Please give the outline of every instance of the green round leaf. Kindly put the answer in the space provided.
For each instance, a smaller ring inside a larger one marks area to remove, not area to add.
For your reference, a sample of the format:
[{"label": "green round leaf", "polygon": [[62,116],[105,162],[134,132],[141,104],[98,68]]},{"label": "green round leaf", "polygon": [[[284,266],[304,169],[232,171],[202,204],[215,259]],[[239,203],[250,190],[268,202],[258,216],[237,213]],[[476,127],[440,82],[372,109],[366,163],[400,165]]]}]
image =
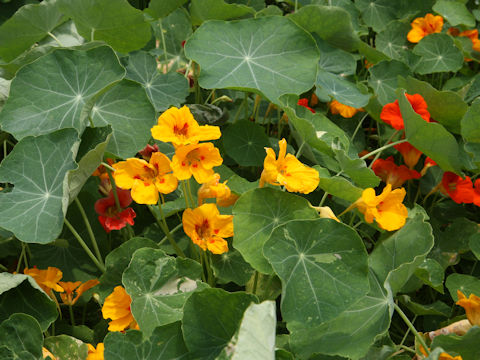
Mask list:
[{"label": "green round leaf", "polygon": [[123,80],[99,98],[95,103],[91,110],[91,115],[93,123],[97,126],[101,126],[112,125],[112,137],[107,146],[108,151],[122,158],[126,158],[134,156],[138,151],[145,147],[151,137],[150,129],[155,123],[155,111],[146,94],[140,85],[127,80]]},{"label": "green round leaf", "polygon": [[264,245],[264,253],[275,271],[282,281],[282,317],[290,327],[311,327],[336,317],[368,292],[369,288],[368,281],[367,254],[361,238],[350,227],[329,219],[318,219],[314,220],[291,221],[276,229]]},{"label": "green round leaf", "polygon": [[56,319],[58,315],[55,303],[50,298],[38,285],[32,277],[21,274],[0,273],[0,322],[6,319],[14,313],[25,313],[35,318],[41,327],[42,331],[46,331],[52,322]]},{"label": "green round leaf", "polygon": [[42,331],[37,321],[31,316],[24,314],[14,314],[0,324],[0,344],[4,345],[9,349],[11,353],[15,355],[12,359],[19,359],[34,360],[43,358],[42,353],[43,336]]},{"label": "green round leaf", "polygon": [[127,0],[111,0],[107,1],[89,0],[59,0],[62,12],[73,19],[80,35],[87,39],[104,41],[117,51],[127,53],[141,48],[151,39],[151,34],[150,25],[146,22],[142,12],[129,4]]},{"label": "green round leaf", "polygon": [[395,21],[390,23],[388,27],[383,31],[377,34],[375,43],[376,49],[380,51],[392,59],[403,61],[405,61],[412,52],[408,50],[407,43],[407,34],[410,29],[409,25],[404,23]]},{"label": "green round leaf", "polygon": [[195,356],[205,360],[215,359],[222,351],[227,346],[231,346],[230,341],[238,329],[245,311],[252,302],[256,302],[256,296],[241,292],[233,293],[229,293],[221,289],[211,288],[199,292],[193,293],[187,301],[183,309],[184,313],[182,324],[183,333],[186,345],[190,352],[195,354]]},{"label": "green round leaf", "polygon": [[351,106],[357,108],[363,107],[369,103],[370,94],[364,94],[358,89],[356,85],[340,76],[319,69],[316,80],[316,86],[324,90],[334,99],[345,105]]},{"label": "green round leaf", "polygon": [[0,192],[0,226],[14,233],[20,241],[35,243],[47,243],[56,239],[62,230],[64,218],[69,200],[68,191],[64,185],[69,171],[77,167],[74,158],[79,142],[77,132],[73,129],[64,129],[49,134],[36,137],[29,137],[22,139],[0,165],[0,182],[14,184],[14,190],[8,193]]},{"label": "green round leaf", "polygon": [[451,296],[454,301],[458,301],[457,290],[460,290],[468,298],[472,293],[480,297],[480,281],[477,277],[461,274],[455,273],[449,275],[446,280],[445,284]]},{"label": "green round leaf", "polygon": [[192,19],[192,25],[197,26],[207,20],[229,20],[247,17],[247,16],[251,16],[255,13],[254,9],[248,6],[239,4],[231,4],[227,3],[223,0],[192,0],[190,6],[190,12]]},{"label": "green round leaf", "polygon": [[376,94],[381,105],[382,105],[396,101],[396,96],[395,91],[398,87],[398,82],[397,78],[399,75],[404,76],[410,73],[410,69],[404,63],[394,60],[389,61],[383,61],[375,65],[369,69],[370,76],[368,80],[369,86],[374,89],[375,94]]},{"label": "green round leaf", "polygon": [[44,347],[46,348],[53,354],[58,358],[64,360],[80,360],[86,359],[88,350],[88,346],[81,341],[73,337],[66,335],[60,335],[58,336],[51,336],[46,338],[44,342]]},{"label": "green round leaf", "polygon": [[362,17],[366,25],[372,28],[374,31],[379,32],[383,30],[387,27],[387,24],[396,18],[396,13],[398,10],[398,4],[393,3],[389,0],[356,0],[355,5],[361,12]]},{"label": "green round leaf", "polygon": [[433,7],[434,11],[442,16],[448,21],[451,26],[463,25],[467,27],[475,27],[475,19],[471,12],[467,8],[465,4],[459,1],[442,0],[438,0]]},{"label": "green round leaf", "polygon": [[269,145],[269,140],[263,127],[247,120],[239,121],[231,125],[222,132],[222,139],[226,153],[236,161],[240,166],[261,166],[266,156],[265,147]]},{"label": "green round leaf", "polygon": [[159,73],[157,69],[157,64],[154,57],[145,52],[137,52],[129,56],[126,78],[140,83],[144,88],[150,100],[154,106],[156,111],[164,111],[171,106],[179,107],[185,100],[189,93],[189,89],[188,80],[180,74],[175,72],[170,72],[166,74]]},{"label": "green round leaf", "polygon": [[150,334],[158,326],[172,323],[181,319],[183,315],[183,307],[187,299],[196,291],[205,288],[207,285],[199,280],[202,270],[201,265],[194,260],[170,257],[161,250],[145,248],[136,250],[128,267],[123,274],[123,283],[127,292],[132,297],[131,310],[143,333]]},{"label": "green round leaf", "polygon": [[105,360],[116,360],[120,359],[137,360],[150,360],[154,359],[163,360],[174,360],[187,359],[187,351],[181,332],[180,321],[172,324],[167,325],[156,328],[150,337],[144,337],[142,332],[134,330],[125,333],[115,332],[109,332],[104,341],[105,350],[104,353]]},{"label": "green round leaf", "polygon": [[329,44],[325,41],[321,39],[317,39],[317,45],[319,49],[321,54],[319,64],[319,68],[332,73],[346,75],[352,75],[355,73],[357,65],[357,61],[355,57],[351,54],[341,49],[339,49]]},{"label": "green round leaf", "polygon": [[179,7],[186,3],[189,0],[151,0],[148,5],[148,12],[157,18],[164,18]]},{"label": "green round leaf", "polygon": [[19,70],[11,84],[10,95],[0,115],[0,122],[3,130],[13,134],[18,140],[26,136],[46,134],[59,129],[73,127],[81,134],[87,124],[81,119],[80,114],[83,107],[95,94],[110,84],[120,80],[124,75],[125,71],[120,65],[117,57],[110,47],[102,46],[87,50],[76,50],[62,49],[56,50]]},{"label": "green round leaf", "polygon": [[253,275],[254,271],[250,265],[245,261],[239,252],[234,249],[229,249],[229,251],[220,255],[212,255],[212,267],[218,283],[227,283],[231,281],[241,286],[245,285]]},{"label": "green round leaf", "polygon": [[234,233],[233,246],[241,253],[243,257],[252,267],[261,272],[269,274],[273,273],[271,266],[263,254],[263,250],[264,244],[270,236],[274,229],[292,220],[299,219],[314,219],[319,216],[314,209],[310,208],[306,199],[295,195],[269,188],[263,188],[253,190],[245,193],[238,199],[233,209]]},{"label": "green round leaf", "polygon": [[199,82],[200,86],[208,89],[219,88],[229,88],[259,92],[272,101],[277,101],[278,97],[287,93],[300,94],[312,88],[319,56],[318,50],[312,37],[295,24],[284,17],[273,16],[229,22],[219,21],[210,21],[203,24],[199,27],[185,45],[186,56],[199,64],[201,68]]},{"label": "green round leaf", "polygon": [[462,67],[464,59],[460,50],[455,46],[454,42],[448,34],[434,33],[423,38],[413,49],[413,53],[421,57],[420,58],[414,69],[415,72],[421,74],[428,74],[440,72],[456,72]]}]

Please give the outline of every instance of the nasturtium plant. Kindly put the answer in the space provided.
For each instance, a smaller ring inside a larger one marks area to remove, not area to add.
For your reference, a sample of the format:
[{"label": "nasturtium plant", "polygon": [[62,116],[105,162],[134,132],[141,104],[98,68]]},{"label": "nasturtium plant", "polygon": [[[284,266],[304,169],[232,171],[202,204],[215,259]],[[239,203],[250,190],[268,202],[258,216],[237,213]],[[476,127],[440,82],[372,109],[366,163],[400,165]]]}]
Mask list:
[{"label": "nasturtium plant", "polygon": [[0,359],[144,360],[157,359],[267,360],[477,360],[480,322],[480,89],[480,12],[475,1],[297,0],[0,0]]}]

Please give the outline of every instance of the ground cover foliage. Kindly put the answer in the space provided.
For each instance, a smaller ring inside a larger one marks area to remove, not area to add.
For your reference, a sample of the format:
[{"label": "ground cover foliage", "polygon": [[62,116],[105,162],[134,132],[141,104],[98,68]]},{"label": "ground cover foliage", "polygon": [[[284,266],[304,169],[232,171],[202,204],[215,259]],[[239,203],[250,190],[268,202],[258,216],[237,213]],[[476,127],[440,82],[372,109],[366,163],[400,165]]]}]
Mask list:
[{"label": "ground cover foliage", "polygon": [[5,359],[291,359],[332,360],[479,359],[480,323],[480,178],[480,42],[477,29],[480,9],[473,0],[386,1],[382,0],[42,0],[0,0],[0,271],[0,358]]}]

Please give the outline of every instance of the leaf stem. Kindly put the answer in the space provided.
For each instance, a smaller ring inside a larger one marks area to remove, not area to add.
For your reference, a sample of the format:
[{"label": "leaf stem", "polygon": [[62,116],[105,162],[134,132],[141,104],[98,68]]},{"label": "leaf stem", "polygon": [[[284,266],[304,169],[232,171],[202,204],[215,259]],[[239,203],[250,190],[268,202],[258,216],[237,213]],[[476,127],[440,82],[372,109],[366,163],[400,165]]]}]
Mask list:
[{"label": "leaf stem", "polygon": [[51,37],[57,42],[60,47],[64,47],[64,45],[60,42],[58,38],[50,32],[46,33]]},{"label": "leaf stem", "polygon": [[74,316],[73,309],[72,305],[68,305],[70,317],[72,326],[73,326],[77,325],[75,324],[75,320]]},{"label": "leaf stem", "polygon": [[[380,154],[382,151],[386,149],[402,143],[407,142],[407,140],[405,139],[403,139],[383,146],[359,158],[362,160],[364,160],[371,156],[376,154]],[[371,162],[373,163],[376,159],[375,159]]]},{"label": "leaf stem", "polygon": [[154,210],[153,206],[149,204],[149,208],[152,214],[155,218],[157,222],[157,223],[160,227],[169,241],[171,245],[174,249],[177,255],[182,257],[186,257],[184,253],[175,241],[168,228],[162,208],[160,202],[158,202],[158,207],[160,214],[161,218],[159,219]]},{"label": "leaf stem", "polygon": [[82,238],[74,228],[70,222],[65,218],[64,221],[65,224],[77,240],[86,253],[90,258],[94,264],[98,267],[101,272],[104,273],[106,272],[104,265],[100,263]]},{"label": "leaf stem", "polygon": [[366,113],[359,122],[353,133],[351,139],[351,141],[352,143],[356,135],[361,127],[363,122],[366,118],[368,115],[368,113]]},{"label": "leaf stem", "polygon": [[256,295],[257,287],[258,283],[259,273],[258,271],[255,271],[254,276],[252,291],[252,294],[255,295]]},{"label": "leaf stem", "polygon": [[[189,199],[188,198],[187,190],[185,181],[182,181],[182,188],[184,196],[185,202],[187,208],[191,208]],[[193,207],[193,204],[192,205]]]},{"label": "leaf stem", "polygon": [[430,352],[424,340],[418,332],[405,314],[398,305],[394,302],[393,304],[395,309],[400,316],[404,321],[408,327],[412,332],[420,344],[424,349],[428,356]]},{"label": "leaf stem", "polygon": [[92,243],[95,254],[99,262],[103,265],[103,261],[97,242],[90,223],[83,207],[81,203],[78,198],[79,197],[75,197],[75,202],[79,210],[86,227],[88,233]]},{"label": "leaf stem", "polygon": [[167,70],[168,72],[168,56],[167,52],[165,39],[164,32],[162,24],[162,20],[159,21],[159,22],[161,37],[163,50],[166,64],[165,67]]}]

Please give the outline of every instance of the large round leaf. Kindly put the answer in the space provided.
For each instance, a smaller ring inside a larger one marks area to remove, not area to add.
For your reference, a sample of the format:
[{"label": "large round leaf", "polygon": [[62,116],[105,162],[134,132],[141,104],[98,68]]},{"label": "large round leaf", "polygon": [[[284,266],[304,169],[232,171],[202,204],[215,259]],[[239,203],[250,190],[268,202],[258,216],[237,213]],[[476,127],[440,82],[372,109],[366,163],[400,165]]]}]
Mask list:
[{"label": "large round leaf", "polygon": [[131,6],[127,0],[111,0],[107,1],[89,0],[59,0],[62,12],[73,19],[80,35],[87,39],[104,41],[111,46],[117,51],[127,53],[131,51],[140,49],[150,40],[151,36],[150,25],[146,22],[142,12]]},{"label": "large round leaf", "polygon": [[247,120],[243,120],[231,125],[223,131],[222,139],[226,153],[236,161],[240,166],[261,166],[266,156],[265,147],[269,145],[269,141],[267,136],[263,127]]},{"label": "large round leaf", "polygon": [[13,314],[10,318],[4,321],[0,325],[0,343],[2,348],[5,347],[10,350],[11,358],[7,359],[24,359],[33,360],[42,358],[42,351],[43,335],[40,327],[37,321],[31,316],[24,314]]},{"label": "large round leaf", "polygon": [[78,135],[74,129],[64,129],[49,134],[36,137],[29,137],[22,139],[0,165],[0,182],[14,184],[14,190],[8,193],[0,192],[0,226],[14,233],[18,239],[25,242],[40,243],[47,243],[56,239],[61,232],[68,203],[68,189],[64,186],[69,171],[77,167],[74,157],[78,147]]},{"label": "large round leaf", "polygon": [[307,200],[298,196],[269,188],[263,188],[261,189],[255,189],[244,194],[238,199],[233,209],[234,219],[234,233],[233,246],[241,253],[245,260],[251,264],[254,268],[263,273],[273,273],[272,268],[263,254],[263,248],[265,243],[275,228],[295,219],[313,219],[319,217],[314,209],[310,208]]},{"label": "large round leaf", "polygon": [[347,226],[330,219],[317,219],[313,220],[291,221],[284,226],[276,229],[265,244],[264,253],[267,258],[282,281],[282,301],[281,306],[283,319],[293,328],[298,326],[311,327],[336,317],[368,292],[369,288],[368,281],[367,253],[361,239],[354,230]]},{"label": "large round leaf", "polygon": [[138,331],[128,331],[127,333],[111,332],[106,336],[104,342],[105,348],[104,355],[106,360],[116,360],[120,359],[137,360],[173,360],[188,359],[187,352],[181,331],[180,322],[171,324],[156,328],[152,335],[148,338],[143,336],[142,332]]},{"label": "large round leaf", "polygon": [[170,106],[175,106],[179,107],[185,100],[189,93],[189,88],[187,79],[179,73],[174,72],[170,72],[166,74],[161,74],[157,69],[157,63],[154,57],[145,52],[138,52],[130,55],[127,70],[126,78],[141,83],[145,90],[156,111],[164,111]]},{"label": "large round leaf", "polygon": [[182,323],[183,335],[188,349],[198,358],[205,360],[215,359],[225,347],[230,345],[230,341],[239,328],[244,312],[252,302],[256,302],[256,297],[250,294],[240,292],[234,293],[229,293],[221,289],[209,289],[194,293],[187,301],[184,307],[184,315]]},{"label": "large round leaf", "polygon": [[145,147],[151,137],[150,129],[155,123],[155,111],[150,102],[145,92],[140,85],[130,81],[124,80],[100,97],[92,108],[91,115],[93,123],[97,126],[111,125],[113,130],[112,137],[107,146],[107,151],[124,158],[132,157],[140,150]]},{"label": "large round leaf", "polygon": [[32,277],[21,274],[0,273],[0,322],[6,319],[14,313],[24,313],[30,315],[36,319],[41,327],[42,331],[46,331],[52,322],[56,319],[58,315],[55,303],[49,297],[38,285]]},{"label": "large round leaf", "polygon": [[148,248],[144,248],[136,251],[133,256],[129,266],[123,273],[123,282],[126,290],[132,299],[131,307],[133,315],[144,333],[149,334],[158,326],[172,323],[181,319],[183,315],[183,307],[187,299],[191,296],[193,292],[204,288],[208,285],[198,280],[201,276],[202,268],[198,263],[190,259],[175,258],[167,255],[161,250],[156,250]]},{"label": "large round leaf", "polygon": [[258,92],[264,95],[271,101],[277,101],[278,97],[287,93],[300,94],[308,90],[313,86],[319,54],[313,38],[294,23],[284,17],[273,16],[229,22],[219,21],[210,21],[201,25],[185,45],[186,56],[198,63],[201,67],[199,82],[202,87],[210,89],[217,88],[232,88]]},{"label": "large round leaf", "polygon": [[414,69],[414,71],[420,74],[428,74],[440,72],[458,71],[463,66],[463,56],[460,50],[456,47],[452,38],[448,34],[435,33],[425,37],[417,44],[413,50],[413,53],[420,56],[420,58]]},{"label": "large round leaf", "polygon": [[104,46],[86,50],[79,50],[59,49],[20,69],[11,84],[10,95],[0,115],[0,122],[3,130],[12,134],[18,139],[31,135],[41,135],[63,128],[76,128],[80,134],[87,124],[81,119],[80,114],[84,104],[98,92],[107,86],[121,79],[124,75],[125,71],[120,65],[117,57],[110,47]]}]

